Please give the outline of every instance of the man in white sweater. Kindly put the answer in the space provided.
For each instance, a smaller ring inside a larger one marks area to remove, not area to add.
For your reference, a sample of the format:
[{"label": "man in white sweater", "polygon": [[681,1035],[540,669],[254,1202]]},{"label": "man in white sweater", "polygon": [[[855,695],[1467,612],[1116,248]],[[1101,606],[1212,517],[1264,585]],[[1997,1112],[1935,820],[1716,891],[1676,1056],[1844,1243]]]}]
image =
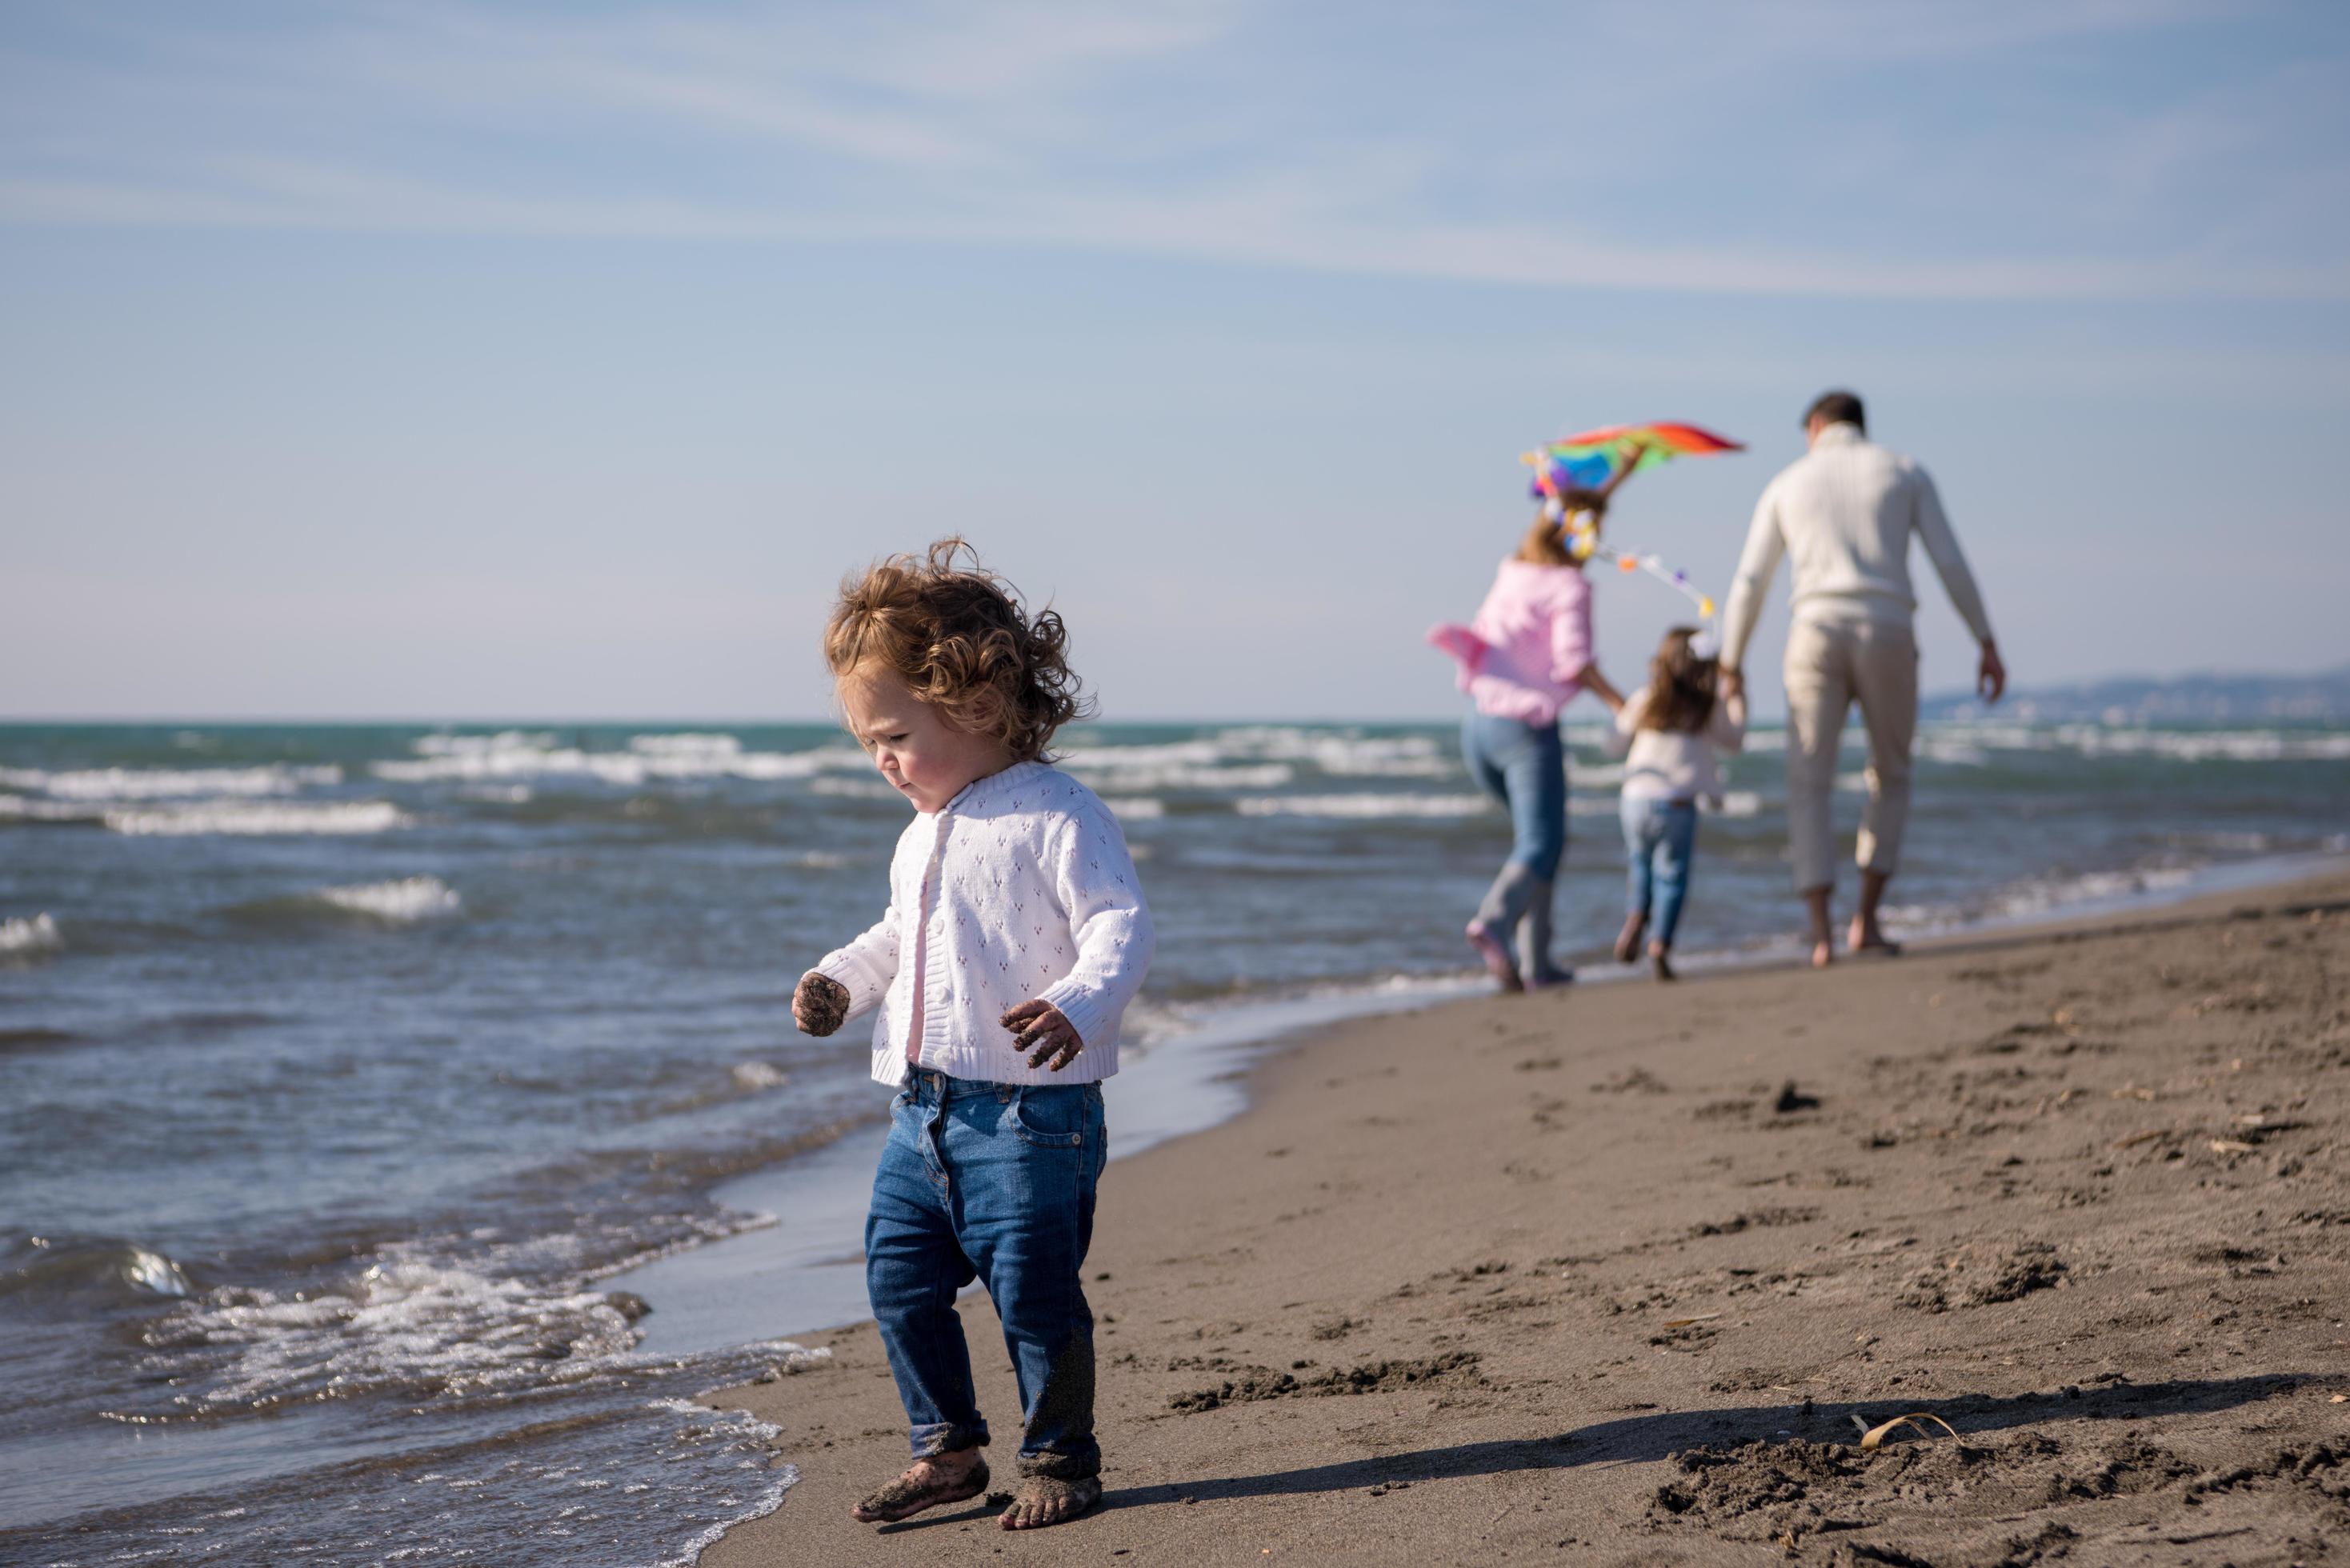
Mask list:
[{"label": "man in white sweater", "polygon": [[1788,827],[1795,885],[1809,907],[1813,963],[1825,968],[1833,956],[1831,905],[1836,856],[1829,806],[1844,723],[1850,703],[1858,701],[1868,738],[1867,800],[1856,849],[1863,881],[1848,942],[1855,952],[1893,953],[1878,924],[1878,906],[1898,863],[1908,815],[1918,701],[1918,664],[1908,558],[1912,535],[1921,540],[1955,607],[1981,647],[1977,690],[1990,702],[2003,692],[2005,673],[1979,592],[1927,473],[1918,463],[1866,440],[1863,402],[1851,392],[1832,391],[1816,400],[1805,415],[1808,452],[1773,479],[1758,504],[1725,611],[1721,665],[1725,691],[1742,691],[1742,659],[1783,555],[1792,559],[1794,620],[1786,648]]}]

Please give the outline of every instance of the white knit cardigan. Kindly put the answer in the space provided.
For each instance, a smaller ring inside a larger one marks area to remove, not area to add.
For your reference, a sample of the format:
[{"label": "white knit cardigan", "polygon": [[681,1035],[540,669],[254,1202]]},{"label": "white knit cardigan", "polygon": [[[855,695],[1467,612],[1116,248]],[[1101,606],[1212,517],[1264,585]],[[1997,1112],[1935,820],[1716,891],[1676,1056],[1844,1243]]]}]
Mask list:
[{"label": "white knit cardigan", "polygon": [[[1115,815],[1087,785],[1045,763],[1024,762],[974,782],[936,814],[917,814],[892,855],[889,907],[877,924],[815,966],[848,990],[851,1017],[877,1003],[872,1076],[893,1086],[905,1081],[918,953],[923,983],[920,1066],[962,1078],[1007,1084],[1082,1084],[1114,1075],[1121,1016],[1143,981],[1154,950],[1153,926],[1128,850]],[[1080,1054],[1059,1073],[1029,1066],[999,1019],[1007,1008],[1038,997],[1059,1009],[1085,1042]]]}]

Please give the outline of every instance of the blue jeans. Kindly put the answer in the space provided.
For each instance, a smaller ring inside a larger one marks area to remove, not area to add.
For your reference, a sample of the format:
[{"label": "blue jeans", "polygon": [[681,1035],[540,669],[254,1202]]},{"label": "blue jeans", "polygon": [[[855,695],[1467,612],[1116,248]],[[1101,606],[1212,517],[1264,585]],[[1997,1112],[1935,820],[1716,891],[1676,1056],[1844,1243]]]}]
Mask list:
[{"label": "blue jeans", "polygon": [[1513,832],[1512,860],[1543,881],[1553,880],[1565,847],[1567,786],[1564,750],[1556,724],[1542,725],[1471,711],[1463,722],[1462,740],[1463,759],[1473,779],[1511,811]]},{"label": "blue jeans", "polygon": [[1024,1473],[1073,1480],[1097,1476],[1101,1459],[1093,1429],[1095,1377],[1092,1316],[1081,1287],[1081,1267],[1089,1246],[1097,1180],[1107,1158],[1105,1110],[1098,1084],[1024,1086],[970,1081],[917,1070],[895,1100],[864,1235],[869,1300],[910,1424],[915,1458],[987,1444],[955,1298],[974,1278],[983,1282],[998,1313],[1017,1376],[1025,1420],[1020,1457]]},{"label": "blue jeans", "polygon": [[1627,913],[1652,917],[1651,938],[1669,949],[1672,944],[1687,891],[1697,823],[1697,809],[1693,801],[1625,796],[1620,803],[1620,816],[1628,860]]},{"label": "blue jeans", "polygon": [[1475,919],[1506,945],[1517,932],[1523,965],[1538,974],[1548,971],[1552,886],[1565,848],[1567,785],[1564,748],[1555,722],[1544,725],[1471,711],[1463,722],[1461,752],[1469,772],[1484,790],[1510,809],[1513,832],[1513,852],[1479,907]]}]

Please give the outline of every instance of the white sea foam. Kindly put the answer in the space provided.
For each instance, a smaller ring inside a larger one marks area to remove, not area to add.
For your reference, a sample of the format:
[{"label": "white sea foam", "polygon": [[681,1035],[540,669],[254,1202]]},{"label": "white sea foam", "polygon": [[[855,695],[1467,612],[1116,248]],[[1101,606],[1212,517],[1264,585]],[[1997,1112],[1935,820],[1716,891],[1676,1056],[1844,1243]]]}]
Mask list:
[{"label": "white sea foam", "polygon": [[134,836],[216,835],[237,836],[341,836],[381,833],[411,826],[413,819],[386,801],[309,802],[305,803],[213,800],[138,809],[108,810],[101,819],[109,830]]},{"label": "white sea foam", "polygon": [[767,1062],[753,1060],[736,1064],[731,1070],[731,1075],[739,1086],[748,1091],[758,1092],[781,1086],[788,1081],[788,1075],[781,1069]]},{"label": "white sea foam", "polygon": [[1278,788],[1294,781],[1296,770],[1288,763],[1216,765],[1168,763],[1139,764],[1124,758],[1107,769],[1097,763],[1079,763],[1072,756],[1062,764],[1090,784],[1120,792],[1198,791]]},{"label": "white sea foam", "polygon": [[[223,1408],[306,1398],[347,1397],[379,1388],[432,1384],[448,1394],[483,1393],[555,1383],[576,1384],[625,1371],[639,1334],[615,1299],[580,1281],[540,1284],[484,1274],[394,1246],[374,1265],[332,1286],[293,1293],[231,1287],[209,1292],[151,1327],[147,1342],[160,1353],[198,1352],[213,1367],[191,1399],[198,1407]],[[754,1347],[768,1361],[813,1360],[827,1354],[773,1340]]]},{"label": "white sea foam", "polygon": [[403,783],[509,781],[518,779],[573,777],[630,788],[655,780],[717,779],[776,780],[811,777],[827,770],[867,765],[862,753],[838,744],[798,753],[750,752],[733,735],[699,732],[637,735],[624,751],[593,751],[559,743],[552,733],[510,731],[488,735],[431,735],[414,742],[415,760],[379,760],[369,770],[380,778]]},{"label": "white sea foam", "polygon": [[1332,818],[1450,818],[1478,815],[1490,809],[1492,803],[1483,795],[1458,794],[1360,794],[1243,797],[1233,804],[1241,815],[1252,816],[1293,815]]},{"label": "white sea foam", "polygon": [[191,1292],[190,1282],[175,1262],[163,1254],[146,1248],[133,1246],[129,1249],[120,1266],[122,1278],[134,1288],[152,1294],[185,1298]]},{"label": "white sea foam", "polygon": [[338,784],[343,776],[340,767],[269,765],[241,768],[171,769],[109,768],[57,771],[0,767],[0,785],[41,793],[54,800],[99,802],[161,800],[198,796],[255,797],[292,794],[308,785]]},{"label": "white sea foam", "polygon": [[1163,817],[1167,810],[1164,802],[1150,796],[1104,796],[1104,803],[1122,820],[1145,820]]},{"label": "white sea foam", "polygon": [[2054,732],[2057,742],[2088,756],[2151,754],[2188,762],[2222,761],[2249,762],[2350,760],[2350,731],[2188,731],[2115,729],[2085,724],[2058,726]]},{"label": "white sea foam", "polygon": [[1293,726],[1254,726],[1226,729],[1212,736],[1178,742],[1076,747],[1062,755],[1060,766],[1120,791],[1157,788],[1268,788],[1290,782],[1300,766],[1337,776],[1444,777],[1460,771],[1447,746],[1430,735],[1373,736],[1349,731],[1323,731]]},{"label": "white sea foam", "polygon": [[1215,742],[1226,759],[1303,763],[1336,776],[1444,777],[1458,771],[1458,763],[1436,739],[1423,734],[1380,736],[1274,726],[1225,730]]},{"label": "white sea foam", "polygon": [[1731,818],[1750,818],[1759,815],[1762,808],[1762,796],[1754,791],[1724,791],[1719,807],[1710,807],[1711,814]]},{"label": "white sea foam", "polygon": [[326,888],[315,894],[319,900],[348,912],[392,923],[404,924],[456,914],[462,909],[462,899],[456,892],[434,876],[421,875],[390,881]]},{"label": "white sea foam", "polygon": [[0,794],[0,819],[60,822],[95,822],[101,819],[103,813],[101,808],[78,803],[30,798],[15,794]]},{"label": "white sea foam", "polygon": [[2198,872],[2188,867],[2165,867],[2086,873],[2074,876],[2029,878],[2003,887],[1977,900],[1956,906],[1888,906],[1883,912],[1886,920],[1910,934],[1925,934],[1982,923],[2012,921],[2059,912],[2077,906],[2124,902],[2157,894],[2176,893],[2193,885]]},{"label": "white sea foam", "polygon": [[62,932],[51,915],[45,912],[31,916],[0,920],[0,959],[28,956],[58,950],[64,946]]}]

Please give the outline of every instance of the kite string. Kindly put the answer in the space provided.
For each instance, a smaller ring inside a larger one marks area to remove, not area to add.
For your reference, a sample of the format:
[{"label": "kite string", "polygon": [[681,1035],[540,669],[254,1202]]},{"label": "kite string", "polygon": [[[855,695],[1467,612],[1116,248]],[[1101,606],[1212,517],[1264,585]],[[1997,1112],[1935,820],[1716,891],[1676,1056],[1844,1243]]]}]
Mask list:
[{"label": "kite string", "polygon": [[1578,514],[1573,523],[1570,550],[1580,560],[1598,559],[1612,562],[1624,573],[1645,572],[1687,597],[1708,625],[1700,633],[1700,640],[1718,646],[1717,607],[1712,597],[1697,587],[1685,572],[1669,566],[1656,555],[1642,556],[1599,544],[1596,521],[1586,514]]}]

